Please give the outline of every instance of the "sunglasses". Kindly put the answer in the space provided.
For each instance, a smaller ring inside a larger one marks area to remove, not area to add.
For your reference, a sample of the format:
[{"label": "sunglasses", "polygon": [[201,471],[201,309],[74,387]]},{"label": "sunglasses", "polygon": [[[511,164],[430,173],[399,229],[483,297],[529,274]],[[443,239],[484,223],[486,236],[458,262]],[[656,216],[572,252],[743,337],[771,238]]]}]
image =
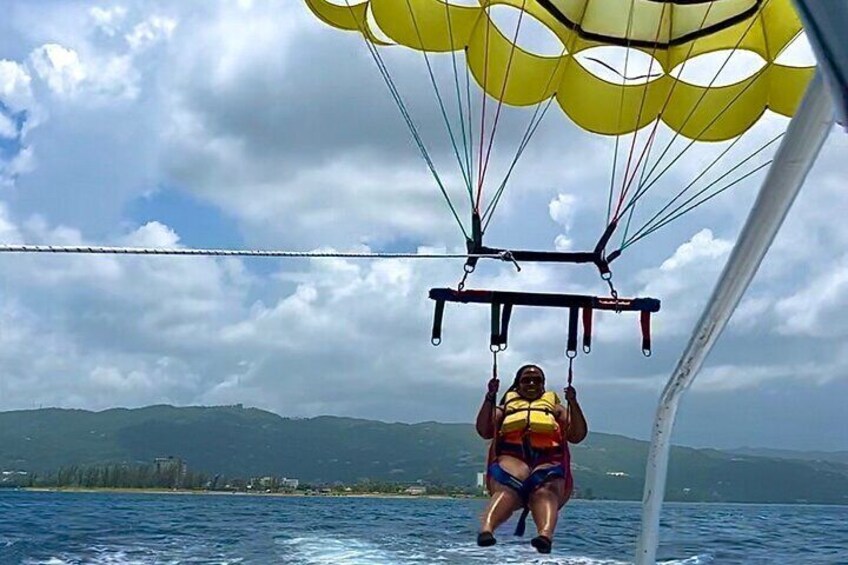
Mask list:
[{"label": "sunglasses", "polygon": [[519,382],[523,384],[540,384],[544,382],[544,378],[539,376],[531,376],[527,377],[521,377]]}]

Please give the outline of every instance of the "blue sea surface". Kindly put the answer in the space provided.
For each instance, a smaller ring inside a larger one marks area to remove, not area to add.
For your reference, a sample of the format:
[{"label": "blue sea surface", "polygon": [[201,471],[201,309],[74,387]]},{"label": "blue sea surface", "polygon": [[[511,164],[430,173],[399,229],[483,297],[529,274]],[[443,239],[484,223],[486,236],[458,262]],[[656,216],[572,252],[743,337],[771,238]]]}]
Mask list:
[{"label": "blue sea surface", "polygon": [[[473,564],[477,563],[617,565],[632,562],[639,529],[640,504],[632,503],[572,500],[562,514],[552,554],[542,557],[528,544],[534,527],[530,521],[525,539],[512,536],[513,522],[497,531],[498,545],[479,549],[475,543],[478,516],[484,508],[485,500],[306,497],[281,497],[254,495],[128,494],[40,492],[0,492],[0,564],[289,564]],[[779,505],[667,504],[663,513],[659,559],[668,564],[782,563],[791,564],[848,564],[848,507]]]}]

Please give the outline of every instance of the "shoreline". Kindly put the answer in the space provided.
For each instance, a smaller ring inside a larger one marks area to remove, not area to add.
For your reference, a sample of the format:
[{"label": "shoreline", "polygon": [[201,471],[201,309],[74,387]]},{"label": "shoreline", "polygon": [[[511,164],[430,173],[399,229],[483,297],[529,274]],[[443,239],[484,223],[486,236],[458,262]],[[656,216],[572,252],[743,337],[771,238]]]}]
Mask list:
[{"label": "shoreline", "polygon": [[97,488],[73,487],[20,487],[12,490],[34,492],[105,494],[148,494],[233,496],[254,496],[288,498],[371,498],[394,499],[425,499],[438,500],[461,499],[480,499],[489,497],[470,495],[445,495],[427,494],[417,495],[397,493],[332,493],[276,492],[224,491],[173,489],[141,488],[113,488],[109,487]]},{"label": "shoreline", "polygon": [[[438,495],[434,494],[414,495],[398,493],[319,493],[307,494],[302,492],[286,493],[247,492],[243,491],[222,491],[127,488],[42,487],[21,487],[14,489],[0,489],[0,495],[6,490],[13,492],[21,492],[87,494],[165,495],[198,496],[236,496],[290,498],[339,498],[421,500],[488,500],[488,495]],[[665,500],[663,505],[730,505],[753,506],[783,506],[848,507],[848,504],[801,502],[751,502],[729,501],[673,501]],[[640,500],[633,500],[572,498],[569,502],[590,503],[595,502],[642,505]]]}]

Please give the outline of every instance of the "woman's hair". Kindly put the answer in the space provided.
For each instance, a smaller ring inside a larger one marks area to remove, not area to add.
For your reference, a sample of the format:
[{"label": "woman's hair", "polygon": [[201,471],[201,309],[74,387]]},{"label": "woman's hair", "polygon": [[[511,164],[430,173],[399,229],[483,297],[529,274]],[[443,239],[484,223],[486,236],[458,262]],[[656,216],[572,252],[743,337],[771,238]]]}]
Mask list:
[{"label": "woman's hair", "polygon": [[518,369],[515,375],[514,380],[510,387],[506,391],[502,397],[500,403],[502,405],[504,404],[506,396],[509,392],[517,391],[519,388],[519,382],[522,374],[525,370],[533,368],[537,370],[542,376],[544,382],[545,378],[545,374],[541,367],[535,364],[525,364]]}]

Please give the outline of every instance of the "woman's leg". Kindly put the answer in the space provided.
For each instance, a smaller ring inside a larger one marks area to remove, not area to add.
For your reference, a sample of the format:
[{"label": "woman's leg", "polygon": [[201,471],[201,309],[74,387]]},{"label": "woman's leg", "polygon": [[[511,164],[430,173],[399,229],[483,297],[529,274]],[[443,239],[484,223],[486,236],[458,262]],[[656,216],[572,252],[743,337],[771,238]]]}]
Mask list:
[{"label": "woman's leg", "polygon": [[566,491],[566,483],[565,479],[558,477],[547,481],[530,494],[529,507],[539,535],[552,539],[557,523],[559,509],[564,505],[571,493]]},{"label": "woman's leg", "polygon": [[[489,477],[489,484],[492,495],[488,505],[482,516],[480,529],[481,533],[492,533],[502,524],[517,510],[523,507],[523,503],[517,491],[510,487],[500,483]],[[528,466],[518,459],[508,456],[501,456],[497,462],[505,472],[510,474],[520,481],[526,480],[530,473]]]}]

